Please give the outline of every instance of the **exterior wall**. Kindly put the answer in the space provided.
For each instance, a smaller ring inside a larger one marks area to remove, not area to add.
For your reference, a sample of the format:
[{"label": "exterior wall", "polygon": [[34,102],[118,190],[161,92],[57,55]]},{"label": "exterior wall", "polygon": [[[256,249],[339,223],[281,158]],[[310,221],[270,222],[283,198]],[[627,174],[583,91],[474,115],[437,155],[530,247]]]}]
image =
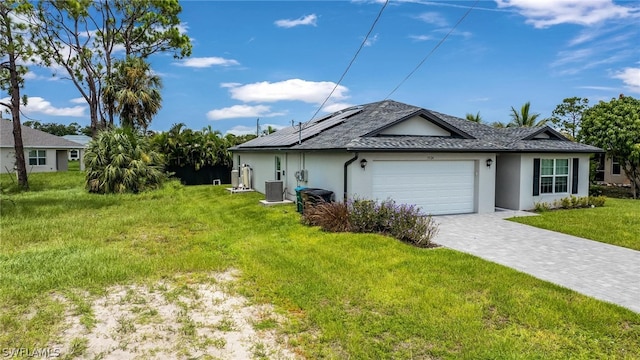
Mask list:
[{"label": "exterior wall", "polygon": [[512,209],[520,209],[521,175],[521,154],[498,154],[496,161],[496,206],[501,208]]},{"label": "exterior wall", "polygon": [[613,174],[613,159],[609,157],[605,156],[604,177],[604,183],[610,184],[623,185],[630,185],[631,183],[629,179],[626,175],[621,164],[621,169],[620,174]]},{"label": "exterior wall", "polygon": [[555,194],[541,194],[538,196],[533,196],[533,158],[540,158],[554,159],[563,158],[569,158],[571,163],[571,158],[579,158],[579,168],[578,193],[572,195],[577,196],[588,196],[589,192],[589,188],[590,154],[552,153],[533,153],[531,154],[522,154],[520,168],[521,175],[520,182],[520,187],[519,208],[516,210],[529,210],[535,208],[535,203],[542,202],[552,203],[555,200],[567,197],[571,195],[571,176],[574,169],[570,168],[568,192]]},{"label": "exterior wall", "polygon": [[[235,169],[242,164],[249,164],[253,171],[253,188],[260,193],[265,193],[265,181],[275,180],[275,155],[282,156],[285,171],[284,184],[287,199],[295,201],[295,187],[300,186],[329,190],[334,192],[337,201],[342,201],[344,197],[344,164],[355,156],[355,153],[339,152],[308,152],[304,153],[292,152],[236,152],[233,156]],[[360,153],[357,160],[350,164],[347,169],[347,197],[371,198],[373,190],[371,172],[370,168],[361,169],[360,161],[365,158],[369,164],[377,160],[422,160],[431,161],[464,160],[472,160],[476,161],[475,202],[475,210],[480,213],[493,212],[495,207],[495,179],[496,159],[495,154],[419,153]],[[308,181],[304,182],[295,180],[295,172],[301,169],[308,169]],[[494,162],[490,167],[485,166],[488,158]]]},{"label": "exterior wall", "polygon": [[[421,160],[425,161],[472,160],[476,161],[475,174],[476,178],[475,185],[475,210],[479,213],[487,213],[495,211],[495,171],[496,157],[494,153],[485,154],[463,153],[360,153],[358,159],[349,166],[348,171],[348,197],[371,198],[373,192],[372,177],[368,168],[362,169],[359,163],[361,159],[366,159],[369,164],[373,161],[380,160]],[[493,163],[490,167],[485,166],[487,159],[491,159]]]},{"label": "exterior wall", "polygon": [[391,127],[382,131],[381,134],[386,135],[412,135],[435,136],[449,136],[452,134],[446,130],[419,116],[415,116]]},{"label": "exterior wall", "polygon": [[[275,180],[275,157],[280,155],[283,173],[282,179],[286,198],[290,200],[296,200],[295,188],[299,186],[329,190],[335,193],[336,200],[341,201],[343,190],[343,167],[345,162],[354,155],[348,153],[324,152],[308,152],[304,153],[298,152],[275,151],[273,152],[237,152],[233,153],[234,169],[238,169],[243,164],[249,165],[252,169],[252,181],[254,190],[265,194],[265,182]],[[306,168],[308,175],[307,181],[298,181],[295,177],[295,172]]]},{"label": "exterior wall", "polygon": [[[30,148],[25,148],[25,159],[27,171],[28,173],[43,172],[53,172],[57,171],[57,166],[56,149]],[[0,172],[5,173],[14,172],[15,159],[14,150],[9,148],[1,148],[1,154],[0,165],[2,168]],[[29,150],[46,150],[46,165],[29,165]]]}]

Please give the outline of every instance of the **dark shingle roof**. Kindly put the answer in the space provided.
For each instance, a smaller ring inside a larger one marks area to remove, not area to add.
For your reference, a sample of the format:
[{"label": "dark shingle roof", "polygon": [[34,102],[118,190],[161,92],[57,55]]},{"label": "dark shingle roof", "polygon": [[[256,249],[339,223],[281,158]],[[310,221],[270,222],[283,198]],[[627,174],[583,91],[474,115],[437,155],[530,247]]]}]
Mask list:
[{"label": "dark shingle roof", "polygon": [[[298,127],[288,127],[267,136],[256,138],[231,149],[235,151],[269,149],[314,150],[328,150],[341,149],[351,151],[407,151],[509,152],[513,151],[524,152],[602,152],[599,148],[570,141],[554,130],[548,127],[522,128],[508,128],[500,129],[433,111],[390,100],[386,100],[344,110],[305,124],[301,134]],[[379,135],[382,130],[415,116],[420,116],[445,129],[451,133],[451,137],[433,136],[413,136]],[[533,139],[542,132],[548,135],[549,139]]]},{"label": "dark shingle roof", "polygon": [[[25,148],[51,148],[70,149],[83,147],[82,145],[72,141],[67,140],[61,137],[50,134],[22,125],[21,124],[21,129],[23,144]],[[13,135],[13,124],[11,120],[0,119],[0,147],[5,148],[13,148],[15,145]]]}]

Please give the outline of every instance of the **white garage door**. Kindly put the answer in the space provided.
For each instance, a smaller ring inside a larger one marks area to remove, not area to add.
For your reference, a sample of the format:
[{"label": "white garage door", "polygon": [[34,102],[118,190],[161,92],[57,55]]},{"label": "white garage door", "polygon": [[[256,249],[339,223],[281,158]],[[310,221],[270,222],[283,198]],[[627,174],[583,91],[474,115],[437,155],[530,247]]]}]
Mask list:
[{"label": "white garage door", "polygon": [[436,215],[447,214],[470,213],[474,212],[474,174],[475,170],[474,161],[374,161],[372,165],[373,181],[373,197],[378,200],[393,199],[400,204],[414,204],[422,208],[424,213]]}]

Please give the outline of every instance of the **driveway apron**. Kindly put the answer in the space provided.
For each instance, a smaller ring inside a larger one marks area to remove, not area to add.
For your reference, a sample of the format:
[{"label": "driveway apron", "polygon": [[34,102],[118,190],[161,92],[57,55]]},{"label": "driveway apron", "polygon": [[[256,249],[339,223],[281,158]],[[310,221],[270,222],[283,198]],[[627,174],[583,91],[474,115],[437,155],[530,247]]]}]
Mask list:
[{"label": "driveway apron", "polygon": [[506,218],[516,216],[530,216],[534,214],[521,211],[496,211],[496,213],[441,216],[433,217],[440,226],[440,230],[434,242],[446,247],[477,256],[482,258],[517,270],[595,298],[622,306],[640,313],[640,251],[624,248],[504,220]]}]

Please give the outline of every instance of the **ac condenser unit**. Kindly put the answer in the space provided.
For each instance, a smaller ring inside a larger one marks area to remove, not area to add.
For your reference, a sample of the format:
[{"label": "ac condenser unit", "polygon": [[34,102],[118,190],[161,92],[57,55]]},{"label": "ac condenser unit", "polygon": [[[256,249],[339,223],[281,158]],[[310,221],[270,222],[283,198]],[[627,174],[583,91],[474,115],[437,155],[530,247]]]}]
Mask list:
[{"label": "ac condenser unit", "polygon": [[284,193],[283,188],[283,181],[265,181],[265,194],[267,202],[281,202],[284,200],[283,193]]}]

